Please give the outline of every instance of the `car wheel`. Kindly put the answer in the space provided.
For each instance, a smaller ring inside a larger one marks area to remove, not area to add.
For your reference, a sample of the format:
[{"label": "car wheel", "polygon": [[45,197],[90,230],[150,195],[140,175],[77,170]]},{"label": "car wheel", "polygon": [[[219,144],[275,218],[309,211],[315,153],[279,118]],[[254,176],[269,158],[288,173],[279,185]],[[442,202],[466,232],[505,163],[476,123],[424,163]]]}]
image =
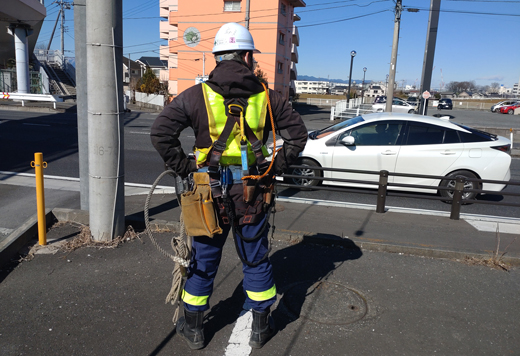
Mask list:
[{"label": "car wheel", "polygon": [[313,178],[322,176],[322,171],[312,169],[312,167],[320,167],[316,162],[310,159],[306,159],[304,158],[297,162],[296,165],[309,166],[309,168],[295,168],[290,170],[290,175],[294,175],[301,176],[298,178],[285,178],[286,183],[298,185],[304,187],[311,187],[316,186],[322,182]]},{"label": "car wheel", "polygon": [[513,115],[514,114],[514,110],[513,109],[509,109],[507,113],[510,115]]},{"label": "car wheel", "polygon": [[[470,171],[454,171],[445,177],[450,179],[443,179],[439,185],[439,187],[455,188],[456,178],[458,176],[462,176],[466,178],[476,179],[478,177]],[[464,185],[464,189],[480,189],[480,183],[472,181],[466,181]],[[454,191],[452,190],[439,190],[439,194],[444,198],[452,199]],[[463,200],[470,200],[476,197],[477,193],[473,192],[463,192],[462,197]]]},{"label": "car wheel", "polygon": [[414,109],[410,109],[408,112],[408,114],[414,114],[415,112],[415,110]]}]

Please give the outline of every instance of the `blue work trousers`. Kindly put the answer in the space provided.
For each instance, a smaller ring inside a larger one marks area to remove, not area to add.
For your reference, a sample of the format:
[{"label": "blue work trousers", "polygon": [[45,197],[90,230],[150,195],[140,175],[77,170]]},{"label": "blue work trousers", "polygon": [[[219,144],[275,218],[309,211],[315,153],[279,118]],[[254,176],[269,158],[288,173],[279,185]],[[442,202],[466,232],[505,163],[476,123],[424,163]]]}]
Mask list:
[{"label": "blue work trousers", "polygon": [[[188,271],[188,278],[185,285],[182,298],[186,309],[192,311],[204,311],[209,309],[209,298],[212,294],[214,282],[222,256],[222,250],[231,226],[222,224],[223,233],[212,238],[205,236],[194,237],[193,241],[191,262]],[[276,300],[276,291],[272,271],[272,266],[268,257],[259,264],[253,267],[243,264],[243,272],[244,276],[243,287],[247,302],[252,309],[262,312],[271,306]],[[259,238],[251,242],[244,241],[237,236],[240,252],[245,259],[250,262],[257,262],[268,252],[268,239],[269,223],[267,226]],[[264,225],[266,216],[256,224],[243,225],[238,227],[244,237],[251,238],[257,235]]]}]

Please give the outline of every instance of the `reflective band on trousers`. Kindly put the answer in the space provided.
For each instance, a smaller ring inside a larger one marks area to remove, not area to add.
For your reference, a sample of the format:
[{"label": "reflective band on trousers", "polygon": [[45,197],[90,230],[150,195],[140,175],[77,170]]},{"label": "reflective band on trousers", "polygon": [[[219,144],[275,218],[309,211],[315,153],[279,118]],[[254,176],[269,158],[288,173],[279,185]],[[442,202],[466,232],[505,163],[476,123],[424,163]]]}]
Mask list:
[{"label": "reflective band on trousers", "polygon": [[182,295],[182,299],[185,303],[196,306],[202,306],[207,304],[207,299],[208,301],[209,296],[196,296],[192,295],[184,290],[183,289]]},{"label": "reflective band on trousers", "polygon": [[[212,90],[208,85],[203,83],[202,86],[208,117],[208,124],[212,143],[218,140],[225,126],[227,119],[226,107],[224,103],[224,97]],[[257,138],[262,142],[267,111],[267,96],[266,91],[251,95],[248,99],[248,106],[246,111],[245,120]],[[239,124],[236,124],[227,141],[227,146],[221,157],[220,163],[225,166],[232,165],[241,165],[241,158],[240,145],[241,137]],[[198,165],[204,163],[211,148],[195,148],[195,153]],[[256,159],[248,141],[248,163],[251,165],[255,163]],[[269,155],[267,149],[263,145],[262,150],[266,158]]]},{"label": "reflective band on trousers", "polygon": [[274,284],[273,287],[268,290],[261,292],[256,292],[248,291],[246,290],[248,296],[251,300],[258,301],[263,301],[268,300],[276,296],[276,287]]}]

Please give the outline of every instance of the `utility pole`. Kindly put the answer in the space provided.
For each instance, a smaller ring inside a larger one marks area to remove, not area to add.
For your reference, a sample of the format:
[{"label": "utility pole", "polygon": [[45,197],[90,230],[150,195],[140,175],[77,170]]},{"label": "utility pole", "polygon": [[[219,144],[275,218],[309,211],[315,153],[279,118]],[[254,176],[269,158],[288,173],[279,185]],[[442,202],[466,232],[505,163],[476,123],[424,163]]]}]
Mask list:
[{"label": "utility pole", "polygon": [[392,106],[394,90],[396,67],[398,48],[398,44],[400,27],[400,23],[402,8],[402,0],[396,0],[395,14],[394,25],[394,32],[392,50],[388,82],[388,90],[386,104],[386,112],[392,112]]},{"label": "utility pole", "polygon": [[[438,27],[439,13],[441,0],[431,0],[428,27],[423,64],[423,67],[419,94],[425,91],[430,91],[432,74]],[[427,105],[428,101],[424,99],[421,99],[421,103],[419,108],[419,112],[424,112],[425,116],[427,113]]]},{"label": "utility pole", "polygon": [[63,61],[62,64],[63,67],[64,57],[65,59],[64,48],[64,38],[65,26],[64,28],[65,22],[65,11],[63,11],[64,3],[63,1],[60,2],[61,10],[61,34],[61,53]]},{"label": "utility pole", "polygon": [[203,52],[203,78],[205,75],[205,52]]},{"label": "utility pole", "polygon": [[49,42],[47,47],[47,51],[49,51],[51,46],[51,45],[54,35],[58,22],[59,19],[61,15],[62,10],[60,8],[60,12],[59,10],[58,15],[54,26],[53,29]]},{"label": "utility pole", "polygon": [[86,58],[87,54],[86,39],[86,0],[74,0],[74,26],[75,48],[76,99],[77,105],[78,146],[80,187],[80,208],[85,211],[89,211],[89,191],[88,140],[88,119],[87,84],[87,63]]},{"label": "utility pole", "polygon": [[89,157],[89,199],[90,207],[89,212],[90,228],[93,239],[97,241],[108,241],[123,235],[125,228],[124,195],[124,156],[122,70],[122,0],[88,0],[88,5],[86,9],[87,37],[88,109]]},{"label": "utility pole", "polygon": [[247,0],[246,3],[246,8],[245,27],[249,30],[250,12],[250,0]]}]

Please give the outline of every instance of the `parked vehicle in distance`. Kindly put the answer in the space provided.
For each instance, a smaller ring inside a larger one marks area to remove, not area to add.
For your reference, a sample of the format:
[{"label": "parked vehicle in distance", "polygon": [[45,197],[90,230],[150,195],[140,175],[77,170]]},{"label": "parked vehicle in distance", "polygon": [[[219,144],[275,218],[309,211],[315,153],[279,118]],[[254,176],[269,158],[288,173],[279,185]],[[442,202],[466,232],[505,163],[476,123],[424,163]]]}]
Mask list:
[{"label": "parked vehicle in distance", "polygon": [[[416,108],[416,106],[410,104],[402,99],[398,98],[393,98],[392,105],[392,112],[399,113],[407,113],[411,114],[415,112]],[[372,106],[372,111],[375,112],[384,112],[386,109],[386,96],[384,102],[376,102],[375,100]]]},{"label": "parked vehicle in distance", "polygon": [[[455,187],[455,176],[490,180],[509,181],[511,158],[510,154],[511,144],[509,139],[450,122],[449,120],[426,116],[391,113],[372,113],[352,118],[321,130],[311,132],[305,148],[296,164],[309,167],[291,169],[288,173],[299,178],[285,178],[287,183],[310,187],[320,184],[348,186],[377,189],[379,185],[370,183],[378,182],[380,175],[365,173],[352,173],[341,171],[325,171],[313,169],[315,167],[322,167],[369,171],[377,171],[386,170],[391,173],[401,173],[447,177],[444,179],[408,177],[389,175],[387,189],[439,194],[448,199],[453,197],[453,190],[441,190],[436,187]],[[464,184],[466,189],[480,189],[499,192],[505,188],[505,184],[468,181]],[[368,183],[338,182],[317,180],[316,177],[362,181]],[[417,188],[413,186],[396,186],[394,184],[420,185],[433,187],[434,189]],[[476,196],[476,192],[464,192],[463,199],[471,199]]]},{"label": "parked vehicle in distance", "polygon": [[451,99],[447,98],[444,98],[439,100],[437,107],[438,110],[445,109],[452,110],[453,108],[453,104]]},{"label": "parked vehicle in distance", "polygon": [[406,101],[410,104],[412,105],[417,106],[419,101],[419,98],[414,96],[409,96],[411,97],[408,97]]},{"label": "parked vehicle in distance", "polygon": [[500,112],[500,108],[507,106],[509,106],[514,104],[518,101],[514,100],[505,100],[507,101],[502,101],[498,103],[491,106],[491,112],[495,112],[498,113]]},{"label": "parked vehicle in distance", "polygon": [[504,106],[500,108],[500,113],[513,115],[515,110],[515,109],[520,108],[520,102],[516,102],[513,104],[508,106]]}]

